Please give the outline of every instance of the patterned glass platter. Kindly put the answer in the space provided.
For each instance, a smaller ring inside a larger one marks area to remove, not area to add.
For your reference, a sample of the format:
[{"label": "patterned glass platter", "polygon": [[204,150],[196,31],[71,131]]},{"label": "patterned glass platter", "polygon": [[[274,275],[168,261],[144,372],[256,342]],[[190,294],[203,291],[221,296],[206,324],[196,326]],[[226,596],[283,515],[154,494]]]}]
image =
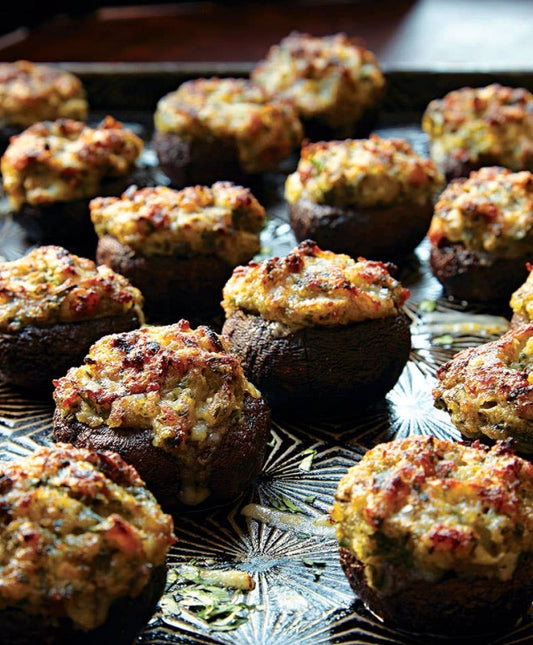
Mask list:
[{"label": "patterned glass platter", "polygon": [[[400,270],[399,279],[413,293],[406,306],[412,322],[412,349],[409,361],[394,389],[380,402],[366,409],[354,408],[351,419],[318,421],[299,415],[297,421],[275,418],[262,474],[244,495],[229,506],[200,511],[188,511],[174,518],[178,543],[171,549],[167,590],[139,642],[154,645],[169,643],[219,645],[319,645],[331,643],[392,644],[425,644],[441,640],[393,631],[368,612],[352,592],[340,567],[334,530],[327,519],[339,477],[369,449],[380,442],[415,434],[429,434],[444,438],[460,439],[458,431],[451,425],[447,414],[433,407],[432,389],[436,369],[461,348],[485,342],[506,329],[506,319],[443,299],[440,286],[428,271],[428,242],[423,242]],[[6,384],[0,386],[0,435],[2,460],[31,452],[36,446],[51,443],[52,400],[29,400]],[[282,195],[284,175],[265,176],[262,197],[270,216],[262,238],[264,256],[284,254],[295,245]],[[0,232],[0,254],[8,260],[21,256],[27,248],[22,231],[11,219],[4,199]],[[420,154],[427,154],[425,137],[416,125],[378,129],[380,136],[406,138]],[[527,619],[512,632],[492,639],[485,637],[478,642],[505,644],[533,642],[533,623]],[[156,181],[165,181],[157,173],[154,154],[148,146],[142,161],[153,170]],[[239,589],[220,584],[229,576]],[[148,135],[140,124],[125,123]],[[448,639],[441,642],[452,643],[460,641]]]}]

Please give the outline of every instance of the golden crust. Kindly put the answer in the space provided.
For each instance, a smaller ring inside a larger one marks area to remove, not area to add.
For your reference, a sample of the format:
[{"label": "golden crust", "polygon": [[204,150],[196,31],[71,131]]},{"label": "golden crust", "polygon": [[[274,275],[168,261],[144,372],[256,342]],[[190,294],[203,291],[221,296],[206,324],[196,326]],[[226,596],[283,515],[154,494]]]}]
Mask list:
[{"label": "golden crust", "polygon": [[134,469],[113,452],[100,452],[74,448],[66,443],[39,448],[31,456],[0,464],[0,491],[3,519],[0,529],[0,608],[18,607],[30,614],[65,616],[70,618],[77,629],[91,630],[105,622],[110,605],[117,599],[127,596],[136,597],[147,583],[154,567],[163,565],[170,545],[174,542],[172,518],[163,512]]},{"label": "golden crust", "polygon": [[527,267],[529,274],[526,280],[512,295],[510,301],[510,306],[513,312],[513,318],[512,322],[514,327],[514,321],[519,320],[522,322],[529,322],[533,321],[533,266],[529,263]]},{"label": "golden crust", "polygon": [[492,84],[485,87],[477,88],[465,87],[451,92],[441,99],[436,99],[430,102],[423,116],[422,127],[430,137],[431,156],[440,166],[448,155],[459,160],[469,160],[474,163],[486,157],[491,158],[492,162],[515,170],[528,169],[533,170],[533,96],[527,89],[506,87],[498,84]]},{"label": "golden crust", "polygon": [[405,202],[424,204],[431,200],[444,181],[432,161],[420,157],[404,139],[383,139],[373,134],[369,139],[348,139],[341,141],[320,142],[303,145],[297,171],[287,177],[285,188],[285,197],[290,204],[304,198],[315,203],[340,206],[355,205],[362,207],[381,206]]},{"label": "golden crust", "polygon": [[188,257],[192,255],[214,255],[234,266],[249,260],[260,250],[259,234],[265,222],[265,210],[247,188],[226,182],[217,182],[212,187],[200,186],[188,187],[180,191],[160,186],[154,188],[130,189],[120,197],[94,198],[90,204],[91,218],[98,236],[110,235],[137,253],[146,256],[169,256]]},{"label": "golden crust", "polygon": [[465,436],[475,438],[485,435],[493,439],[514,438],[520,449],[526,451],[533,451],[533,323],[509,331],[498,339],[460,352],[437,371],[438,381],[433,393],[436,405],[448,411],[452,421]]},{"label": "golden crust", "polygon": [[106,336],[92,345],[83,366],[70,369],[66,376],[54,382],[56,387],[54,397],[57,408],[63,417],[74,414],[77,420],[91,427],[107,426],[114,428],[151,428],[154,436],[153,443],[179,457],[190,441],[203,441],[215,429],[221,433],[228,427],[243,408],[245,395],[261,396],[245,377],[239,359],[228,353],[227,342],[207,327],[201,326],[194,331],[186,320],[173,325],[154,327],[149,326],[130,332]]},{"label": "golden crust", "polygon": [[55,246],[44,246],[35,249],[18,260],[0,263],[0,329],[11,332],[16,331],[27,325],[45,327],[60,322],[71,322],[124,314],[130,312],[136,314],[141,325],[144,319],[142,309],[143,299],[139,290],[131,285],[127,279],[105,266],[96,266],[93,261],[71,254],[65,249]]},{"label": "golden crust", "polygon": [[430,437],[414,436],[379,445],[367,452],[359,462],[348,470],[339,483],[332,514],[340,546],[349,549],[363,564],[369,585],[377,589],[386,577],[388,565],[403,566],[410,577],[435,582],[452,572],[460,576],[479,576],[504,580],[511,579],[521,554],[533,554],[533,465],[515,455],[501,442],[489,449],[476,442],[471,446]]},{"label": "golden crust", "polygon": [[436,204],[433,218],[428,233],[431,243],[436,246],[446,243],[459,243],[469,250],[485,251],[495,256],[505,258],[515,258],[530,254],[533,249],[533,174],[528,171],[514,173],[507,169],[498,167],[488,167],[470,173],[469,178],[455,180],[446,187]]},{"label": "golden crust", "polygon": [[303,33],[293,32],[278,44],[271,47],[265,58],[256,65],[251,74],[252,80],[264,87],[269,96],[292,100],[302,117],[307,119],[319,117],[333,128],[354,124],[360,119],[364,111],[379,104],[384,93],[385,79],[374,54],[342,33],[321,37],[316,37]]},{"label": "golden crust", "polygon": [[224,287],[222,305],[227,317],[240,310],[295,328],[319,325],[335,326],[363,320],[397,315],[410,294],[390,275],[386,264],[362,259],[355,261],[349,256],[321,250],[313,241],[303,241],[285,257],[274,257],[259,263],[251,262],[246,266],[237,267]]},{"label": "golden crust", "polygon": [[92,197],[98,193],[103,179],[127,175],[133,168],[143,149],[143,141],[111,116],[107,116],[98,127],[92,128],[79,121],[64,119],[36,123],[13,138],[1,160],[1,169],[6,193],[15,210],[19,210],[22,204],[43,205]]},{"label": "golden crust", "polygon": [[69,118],[83,121],[87,119],[88,107],[85,91],[79,78],[64,70],[23,60],[10,63],[0,63],[0,127],[13,126],[25,128],[36,122],[64,118]]},{"label": "golden crust", "polygon": [[245,172],[254,173],[272,169],[281,160],[288,156],[301,141],[303,136],[301,124],[291,103],[279,100],[269,100],[263,89],[247,80],[231,78],[222,79],[214,77],[197,79],[185,82],[175,91],[168,94],[160,99],[154,116],[155,128],[160,132],[177,134],[189,140],[219,138],[235,141],[241,166]]}]

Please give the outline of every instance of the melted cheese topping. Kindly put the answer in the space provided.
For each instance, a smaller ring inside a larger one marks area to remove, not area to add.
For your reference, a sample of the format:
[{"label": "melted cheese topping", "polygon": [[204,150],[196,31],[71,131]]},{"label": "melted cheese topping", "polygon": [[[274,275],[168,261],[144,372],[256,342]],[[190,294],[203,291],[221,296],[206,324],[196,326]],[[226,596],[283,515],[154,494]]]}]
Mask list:
[{"label": "melted cheese topping", "polygon": [[72,415],[80,422],[94,428],[106,425],[111,428],[150,428],[153,434],[153,444],[172,454],[180,463],[183,488],[180,497],[185,504],[198,503],[210,495],[206,485],[210,472],[208,463],[199,468],[196,453],[202,449],[208,455],[222,441],[226,432],[240,417],[244,409],[246,396],[260,397],[259,392],[246,380],[238,357],[227,353],[226,341],[206,326],[192,330],[186,320],[173,325],[143,328],[132,332],[106,336],[92,345],[83,366],[71,368],[65,377],[55,381],[54,400],[63,417]]},{"label": "melted cheese topping", "polygon": [[143,256],[164,255],[169,256],[214,255],[233,265],[248,262],[260,249],[259,233],[265,221],[265,210],[248,189],[225,182],[217,182],[211,188],[203,186],[189,187],[179,191],[166,187],[144,188],[140,190],[131,189],[120,197],[94,198],[90,204],[91,218],[98,236],[110,235]]},{"label": "melted cheese topping", "polygon": [[265,59],[257,64],[251,74],[251,79],[264,87],[269,96],[289,99],[295,104],[300,115],[306,119],[318,117],[323,119],[332,127],[356,124],[365,110],[379,103],[384,93],[385,80],[375,55],[342,33],[321,37],[314,37],[308,34],[294,32],[269,50]]},{"label": "melted cheese topping", "polygon": [[512,577],[521,554],[533,552],[533,465],[516,456],[501,443],[489,449],[477,443],[470,446],[429,437],[417,436],[380,444],[366,453],[360,462],[350,468],[339,484],[332,513],[340,545],[349,549],[363,563],[369,584],[375,588],[387,587],[387,568],[392,564],[405,567],[405,575],[428,581],[437,580],[452,572],[464,576],[478,576],[508,580]]},{"label": "melted cheese topping", "polygon": [[533,174],[528,171],[514,173],[507,169],[496,167],[489,167],[470,173],[469,178],[452,181],[443,192],[437,202],[428,234],[430,241],[436,246],[448,243],[461,243],[468,249],[488,252],[496,256],[509,258],[529,255],[533,249]]},{"label": "melted cheese topping", "polygon": [[441,99],[436,99],[430,102],[423,116],[422,127],[430,137],[431,156],[439,165],[443,164],[447,156],[454,157],[462,161],[469,160],[475,163],[484,157],[489,157],[493,162],[514,170],[528,169],[533,170],[533,95],[524,88],[512,88],[493,84],[482,88],[465,87],[451,92]]},{"label": "melted cheese topping", "polygon": [[222,304],[227,317],[239,310],[261,316],[267,320],[276,321],[292,328],[320,325],[335,326],[368,319],[381,318],[398,314],[410,294],[400,283],[391,277],[386,264],[362,259],[355,261],[349,256],[321,250],[314,242],[306,241],[301,243],[285,257],[268,259],[259,264],[251,262],[246,266],[237,267],[224,287]]},{"label": "melted cheese topping", "polygon": [[87,120],[88,108],[85,91],[80,80],[74,75],[66,71],[46,65],[40,65],[27,61],[21,60],[13,63],[0,63],[0,127],[13,126],[24,128],[39,121],[52,120],[63,118],[70,118],[78,120]]},{"label": "melted cheese topping", "polygon": [[382,139],[375,135],[368,139],[321,142],[304,145],[296,172],[288,176],[285,186],[285,198],[291,203],[304,199],[317,203],[343,206],[352,204],[364,207],[386,205],[406,201],[423,204],[429,202],[442,183],[442,179],[433,162],[417,155],[406,141],[398,139]]},{"label": "melted cheese topping", "polygon": [[154,497],[144,486],[136,471],[114,453],[77,449],[64,443],[51,447],[39,448],[30,456],[0,465],[0,494],[2,509],[2,522],[0,526],[0,608],[17,607],[30,614],[69,617],[78,630],[92,630],[105,622],[110,605],[119,598],[137,596],[148,581],[154,568],[164,564],[167,552],[174,539],[172,518],[162,512]]},{"label": "melted cheese topping", "polygon": [[529,324],[509,331],[497,340],[459,352],[453,359],[441,367],[437,373],[438,381],[433,393],[436,405],[448,411],[452,421],[465,436],[476,438],[486,435],[494,439],[514,438],[522,450],[533,451],[533,325]]},{"label": "melted cheese topping", "polygon": [[56,202],[69,201],[95,196],[99,192],[102,180],[127,175],[133,168],[143,149],[143,141],[109,115],[97,128],[91,128],[79,121],[64,119],[43,122],[34,124],[12,139],[0,162],[5,191],[15,210],[19,210],[23,204],[44,205]]},{"label": "melted cheese topping", "polygon": [[139,290],[131,285],[127,279],[106,266],[96,266],[93,261],[71,254],[65,249],[55,246],[45,246],[37,248],[18,260],[0,263],[0,329],[11,332],[16,331],[27,325],[43,327],[62,322],[70,322],[133,313],[137,316],[141,325],[144,319],[142,309],[143,299]]},{"label": "melted cheese topping", "polygon": [[510,301],[510,306],[514,314],[522,320],[525,321],[533,321],[533,266],[528,265],[529,273],[528,277],[524,283],[512,294]]},{"label": "melted cheese topping", "polygon": [[154,117],[156,129],[161,132],[177,134],[189,140],[218,138],[233,140],[237,147],[240,163],[246,172],[255,173],[274,168],[278,162],[288,156],[301,141],[303,136],[302,127],[292,104],[286,101],[269,100],[262,88],[244,79],[201,78],[183,83],[177,90],[168,94],[159,100]]}]

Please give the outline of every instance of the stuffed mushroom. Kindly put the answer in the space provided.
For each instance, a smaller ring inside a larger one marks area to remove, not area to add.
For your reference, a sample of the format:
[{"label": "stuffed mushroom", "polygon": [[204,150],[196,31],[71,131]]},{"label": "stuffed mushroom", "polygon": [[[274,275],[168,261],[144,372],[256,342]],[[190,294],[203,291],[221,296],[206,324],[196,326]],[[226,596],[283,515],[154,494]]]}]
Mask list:
[{"label": "stuffed mushroom", "polygon": [[174,325],[145,327],[137,331],[106,336],[93,345],[81,366],[72,368],[55,383],[54,438],[77,445],[114,450],[135,467],[161,504],[171,508],[229,501],[239,493],[259,474],[270,430],[269,408],[259,392],[245,377],[239,359],[228,352],[226,342],[208,327],[191,328],[187,321],[182,320]]},{"label": "stuffed mushroom", "polygon": [[12,139],[1,160],[1,167],[4,189],[11,205],[14,217],[24,228],[31,241],[64,245],[71,251],[95,256],[96,236],[90,219],[88,205],[90,198],[99,195],[120,195],[128,186],[136,181],[134,170],[144,145],[142,140],[132,131],[108,115],[97,127],[89,127],[85,123],[71,119],[37,122]]},{"label": "stuffed mushroom", "polygon": [[533,453],[533,324],[529,323],[510,330],[498,339],[460,352],[437,370],[437,382],[433,392],[436,406],[448,412],[454,424],[467,438],[512,439],[520,451]]},{"label": "stuffed mushroom", "polygon": [[303,412],[308,410],[331,414],[353,409],[355,405],[367,404],[384,396],[395,384],[407,361],[410,349],[410,323],[402,307],[410,293],[390,274],[388,265],[321,250],[315,242],[305,240],[284,257],[275,257],[236,268],[224,289],[223,307],[227,316],[221,333],[229,338],[231,351],[241,358],[247,377],[258,386],[273,408]]},{"label": "stuffed mushroom", "polygon": [[378,260],[398,259],[410,252],[422,241],[429,227],[433,211],[434,199],[443,181],[433,162],[417,155],[406,141],[398,139],[383,139],[374,135],[369,139],[320,142],[303,146],[297,170],[287,178],[285,185],[285,197],[289,204],[291,226],[298,240],[313,239],[322,247],[336,252]]},{"label": "stuffed mushroom", "polygon": [[79,78],[68,71],[49,65],[38,64],[24,60],[0,63],[0,148],[2,152],[7,147],[10,137],[20,133],[24,129],[37,122],[65,118],[86,121],[88,114],[88,104],[85,90]]},{"label": "stuffed mushroom", "polygon": [[125,276],[143,292],[146,314],[155,319],[177,318],[184,317],[197,320],[208,319],[221,312],[220,301],[223,287],[234,267],[250,260],[260,249],[259,235],[265,220],[265,210],[247,188],[226,182],[217,182],[211,187],[201,186],[189,187],[180,191],[161,186],[136,190],[134,186],[120,197],[101,197],[93,199],[90,204],[91,217],[99,238],[96,255],[98,262],[105,264]]},{"label": "stuffed mushroom", "polygon": [[32,455],[0,464],[0,497],[2,512],[0,527],[0,625],[2,642],[14,645],[29,645],[34,643],[80,645],[103,643],[130,645],[152,615],[164,588],[166,577],[166,555],[174,540],[172,518],[164,513],[135,471],[115,453],[74,448],[66,443],[38,448]]},{"label": "stuffed mushroom", "polygon": [[432,272],[442,284],[446,294],[455,298],[470,301],[503,301],[507,304],[512,293],[527,277],[527,263],[533,260],[533,174],[528,171],[514,173],[508,169],[499,167],[487,167],[471,173],[469,177],[455,180],[448,185],[437,202],[428,235],[431,244],[430,263]]},{"label": "stuffed mushroom", "polygon": [[306,137],[314,140],[360,136],[366,136],[377,120],[385,90],[386,81],[374,54],[343,33],[319,37],[304,33],[293,32],[270,48],[265,58],[255,65],[251,74],[252,80],[264,88],[270,98],[287,99],[294,104],[303,123]]},{"label": "stuffed mushroom", "polygon": [[197,184],[209,185],[218,180],[228,180],[244,184],[259,173],[274,169],[298,147],[303,137],[302,127],[294,108],[289,101],[270,99],[261,87],[245,79],[212,77],[197,79],[185,82],[176,90],[159,99],[154,117],[155,129],[153,144],[159,160],[160,167],[178,188]]},{"label": "stuffed mushroom", "polygon": [[511,628],[528,609],[533,598],[533,465],[513,454],[506,443],[500,442],[490,449],[476,442],[470,446],[430,437],[415,436],[376,445],[340,479],[331,515],[336,526],[341,564],[354,591],[376,615],[392,626],[413,632],[454,637],[481,637]]}]

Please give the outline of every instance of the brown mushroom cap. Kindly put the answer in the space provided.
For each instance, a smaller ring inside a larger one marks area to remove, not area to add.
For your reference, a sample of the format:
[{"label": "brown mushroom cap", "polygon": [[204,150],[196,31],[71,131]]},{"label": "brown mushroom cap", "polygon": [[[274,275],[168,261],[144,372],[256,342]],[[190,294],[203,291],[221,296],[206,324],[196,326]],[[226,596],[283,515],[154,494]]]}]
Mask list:
[{"label": "brown mushroom cap", "polygon": [[246,375],[260,390],[273,408],[298,408],[303,406],[307,409],[334,414],[358,405],[371,403],[381,398],[394,386],[408,359],[410,348],[409,320],[404,313],[340,326],[318,326],[301,328],[281,336],[277,332],[279,324],[239,310],[228,317],[221,332],[229,338],[231,350],[239,356]]},{"label": "brown mushroom cap", "polygon": [[433,205],[430,199],[422,204],[408,201],[388,206],[367,207],[349,206],[335,206],[319,204],[303,198],[290,205],[290,223],[298,241],[309,239],[315,240],[321,248],[325,248],[338,253],[345,253],[354,257],[362,256],[369,259],[394,259],[409,253],[421,242],[428,230],[433,212]]},{"label": "brown mushroom cap", "polygon": [[528,274],[527,263],[531,258],[527,257],[511,258],[497,257],[484,251],[465,248],[463,244],[447,243],[441,247],[432,245],[430,256],[430,264],[432,272],[442,285],[446,294],[462,300],[484,302],[501,300],[507,303],[513,291],[519,287],[526,279]]}]

